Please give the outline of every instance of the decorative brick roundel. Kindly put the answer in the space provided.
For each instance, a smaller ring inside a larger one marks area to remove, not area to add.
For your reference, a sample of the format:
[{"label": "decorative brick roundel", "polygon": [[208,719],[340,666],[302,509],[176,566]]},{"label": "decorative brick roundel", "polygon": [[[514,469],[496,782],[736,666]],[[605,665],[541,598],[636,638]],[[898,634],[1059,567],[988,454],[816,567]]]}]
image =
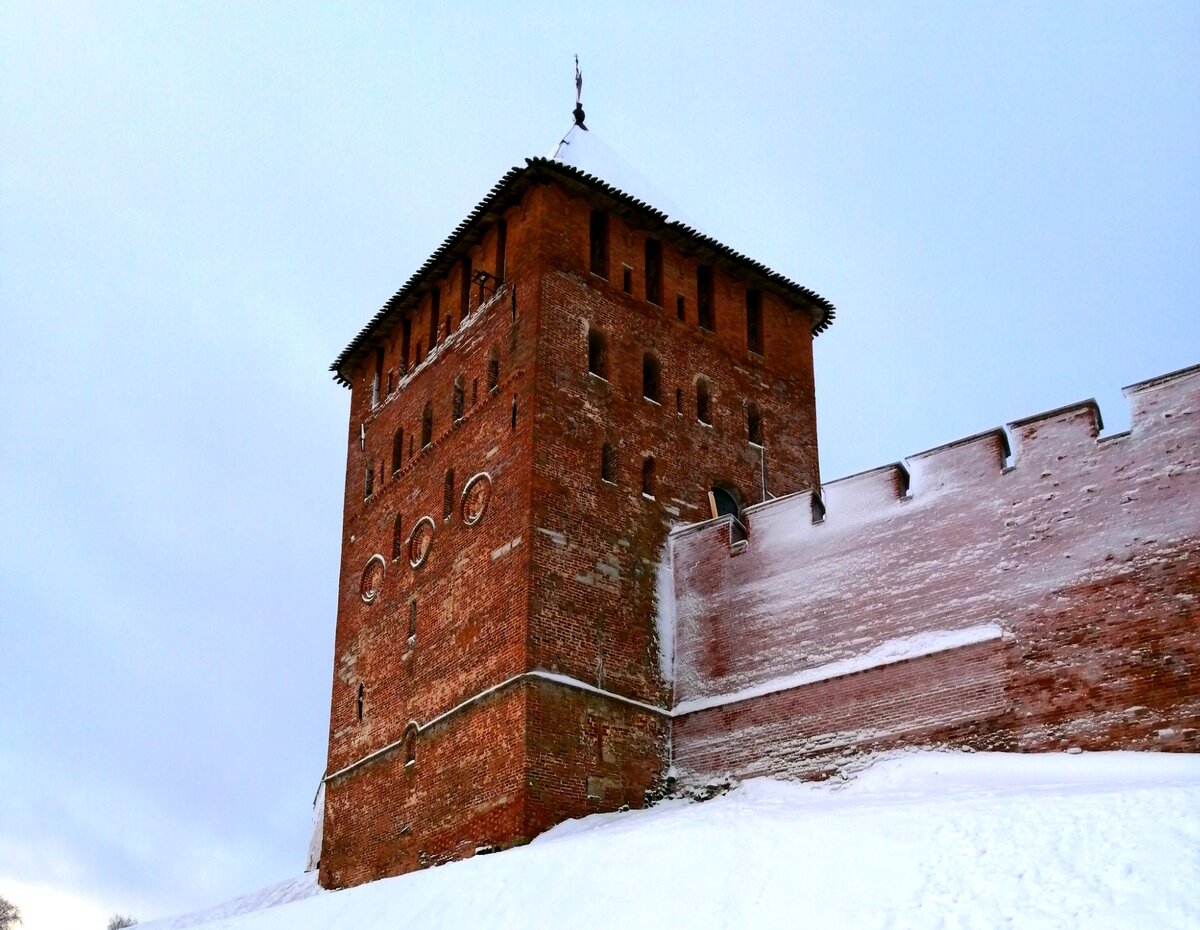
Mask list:
[{"label": "decorative brick roundel", "polygon": [[490,500],[491,492],[491,477],[486,473],[481,472],[469,479],[465,485],[462,494],[461,512],[464,523],[468,526],[472,526],[480,522],[485,514]]},{"label": "decorative brick roundel", "polygon": [[423,564],[428,554],[432,544],[435,526],[433,519],[428,516],[424,516],[415,525],[410,535],[409,542],[409,560],[411,567],[416,568]]},{"label": "decorative brick roundel", "polygon": [[362,574],[360,590],[362,600],[366,603],[372,603],[380,593],[384,579],[386,567],[384,559],[376,553],[367,563]]}]

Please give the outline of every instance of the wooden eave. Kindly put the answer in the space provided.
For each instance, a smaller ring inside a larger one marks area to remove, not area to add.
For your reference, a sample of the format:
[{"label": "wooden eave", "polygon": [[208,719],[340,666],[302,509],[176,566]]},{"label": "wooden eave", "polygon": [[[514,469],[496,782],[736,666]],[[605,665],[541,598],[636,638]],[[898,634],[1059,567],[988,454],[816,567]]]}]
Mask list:
[{"label": "wooden eave", "polygon": [[830,326],[837,312],[833,304],[813,291],[688,226],[670,218],[660,210],[583,171],[547,158],[527,158],[525,166],[510,169],[403,286],[382,306],[329,367],[338,383],[349,387],[353,370],[368,353],[374,339],[389,337],[401,320],[417,306],[426,290],[425,281],[445,277],[471,246],[481,241],[486,230],[535,183],[557,182],[569,191],[579,193],[599,201],[612,212],[663,237],[685,253],[754,281],[758,287],[811,314],[813,335],[818,335]]}]

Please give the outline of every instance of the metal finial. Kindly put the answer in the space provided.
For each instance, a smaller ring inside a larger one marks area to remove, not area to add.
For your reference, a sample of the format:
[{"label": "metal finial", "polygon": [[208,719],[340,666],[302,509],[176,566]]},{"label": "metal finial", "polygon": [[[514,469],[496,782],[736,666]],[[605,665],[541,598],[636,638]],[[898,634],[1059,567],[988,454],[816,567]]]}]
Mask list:
[{"label": "metal finial", "polygon": [[573,114],[575,120],[575,124],[586,130],[587,128],[584,123],[585,114],[581,104],[581,96],[583,80],[581,71],[579,65],[578,55],[576,53],[575,60],[576,105]]}]

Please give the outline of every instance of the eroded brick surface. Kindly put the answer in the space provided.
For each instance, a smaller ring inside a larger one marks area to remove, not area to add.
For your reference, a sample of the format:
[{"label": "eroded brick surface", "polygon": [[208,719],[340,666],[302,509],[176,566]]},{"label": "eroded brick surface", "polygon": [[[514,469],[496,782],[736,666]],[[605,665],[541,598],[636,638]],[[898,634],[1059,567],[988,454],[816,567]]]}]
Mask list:
[{"label": "eroded brick surface", "polygon": [[[882,748],[946,744],[994,749],[1121,748],[1196,749],[1200,714],[1200,426],[1200,372],[1183,372],[1132,388],[1133,432],[1099,441],[1098,410],[1086,403],[1012,424],[1013,461],[1006,432],[994,430],[820,488],[813,390],[813,299],[588,184],[533,173],[473,220],[459,249],[425,275],[416,304],[399,303],[379,319],[339,373],[351,386],[342,560],[332,695],[321,884],[339,887],[527,841],[561,819],[643,803],[672,770],[684,783],[756,775],[825,777]],[[748,541],[729,518],[706,522],[716,487],[747,505]],[[607,213],[603,268],[593,272],[593,210]],[[701,268],[711,268],[713,319],[700,326]],[[603,334],[603,372],[589,372],[589,333]],[[657,397],[645,397],[646,353],[655,359]],[[648,288],[647,263],[662,255],[654,288]],[[747,306],[761,307],[761,325],[748,325]]]},{"label": "eroded brick surface", "polygon": [[[463,261],[435,282],[439,328],[435,353],[429,356],[434,300],[429,292],[412,311],[384,320],[352,374],[342,568],[332,698],[322,884],[340,886],[526,840],[561,819],[642,802],[659,784],[667,763],[668,718],[655,624],[657,567],[669,527],[708,517],[710,488],[721,484],[746,502],[762,499],[764,481],[775,494],[818,481],[811,363],[813,315],[764,286],[762,353],[749,351],[745,315],[748,281],[714,253],[685,252],[651,215],[610,212],[608,277],[591,274],[589,233],[592,209],[613,205],[584,191],[546,182],[532,186],[499,216],[484,218],[468,255],[471,271],[498,271],[499,219],[505,228],[504,282],[494,294],[473,287],[469,315],[461,314]],[[697,326],[697,265],[713,263],[713,331]],[[659,301],[646,299],[646,237],[662,236]],[[466,480],[485,473],[492,492],[483,517],[469,526],[472,494],[461,497]],[[608,346],[604,379],[588,372],[588,327],[603,330]],[[660,367],[658,400],[644,397],[644,357],[653,351]],[[520,676],[547,671],[659,710],[542,679]],[[363,599],[363,573],[377,554],[385,564],[376,597]],[[758,404],[762,444],[749,443],[746,402]],[[697,421],[698,378],[709,385],[709,424]],[[410,725],[417,729],[416,762],[405,767],[402,740]],[[613,481],[601,478],[601,449],[613,446]],[[409,558],[423,534],[431,540],[423,563],[414,569]],[[423,449],[422,424],[426,403],[432,406],[431,442]],[[447,469],[455,478],[448,520],[443,505]],[[456,379],[463,385],[462,420],[454,420]],[[646,457],[654,458],[653,486],[643,493]],[[479,704],[459,705],[499,685],[502,689]],[[398,469],[392,443],[398,428],[404,435]],[[409,617],[416,599],[415,637],[409,642]],[[368,764],[360,761],[390,745],[396,748]],[[403,521],[393,559],[395,515]],[[630,266],[631,293],[625,293],[624,266]],[[426,518],[415,545],[409,534]],[[499,385],[487,389],[498,364]]]},{"label": "eroded brick surface", "polygon": [[1036,751],[1066,748],[1200,749],[1200,371],[1191,370],[1131,388],[1132,432],[1099,440],[1098,411],[1088,403],[1012,424],[1016,458],[1006,467],[1004,434],[987,433],[910,458],[911,494],[903,497],[904,472],[895,465],[832,483],[825,488],[825,517],[815,524],[808,493],[765,505],[750,514],[750,540],[743,554],[732,556],[719,525],[684,531],[674,536],[677,701],[712,699],[866,653],[890,641],[998,623],[1005,638],[869,669],[675,719],[675,761],[683,778],[701,780],[731,774],[821,775],[856,753],[899,745],[951,744]]}]

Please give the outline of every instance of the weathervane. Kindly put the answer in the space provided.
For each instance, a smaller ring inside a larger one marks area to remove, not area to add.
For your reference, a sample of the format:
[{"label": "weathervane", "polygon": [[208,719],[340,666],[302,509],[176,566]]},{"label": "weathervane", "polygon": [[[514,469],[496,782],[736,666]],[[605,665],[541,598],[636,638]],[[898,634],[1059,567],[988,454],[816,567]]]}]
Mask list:
[{"label": "weathervane", "polygon": [[576,53],[575,58],[576,105],[573,113],[576,124],[586,131],[587,127],[584,123],[585,115],[581,102],[582,85],[583,81],[579,63],[578,55]]}]

